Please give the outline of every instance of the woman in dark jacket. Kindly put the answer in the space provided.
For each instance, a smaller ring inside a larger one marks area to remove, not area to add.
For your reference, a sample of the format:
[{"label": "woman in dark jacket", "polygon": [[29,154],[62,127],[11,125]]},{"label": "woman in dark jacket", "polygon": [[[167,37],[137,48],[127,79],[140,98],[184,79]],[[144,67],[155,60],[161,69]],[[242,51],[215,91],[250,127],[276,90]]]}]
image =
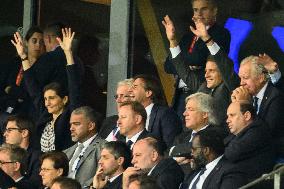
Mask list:
[{"label": "woman in dark jacket", "polygon": [[25,83],[29,94],[33,100],[35,108],[39,114],[39,116],[36,122],[38,135],[40,138],[40,145],[41,151],[45,152],[54,150],[61,151],[71,146],[72,144],[71,136],[69,126],[69,122],[70,116],[73,110],[81,105],[80,90],[80,78],[79,67],[74,61],[71,48],[75,32],[72,33],[70,28],[68,29],[65,28],[62,32],[63,34],[63,41],[57,37],[61,47],[64,51],[67,61],[66,69],[68,78],[68,94],[64,88],[64,87],[57,83],[51,83],[45,86],[43,92],[43,96],[36,81],[33,77],[33,73],[30,69],[29,61],[25,59],[26,55],[22,50],[22,40],[18,33],[15,34],[13,43],[15,46],[22,61],[24,72]]}]

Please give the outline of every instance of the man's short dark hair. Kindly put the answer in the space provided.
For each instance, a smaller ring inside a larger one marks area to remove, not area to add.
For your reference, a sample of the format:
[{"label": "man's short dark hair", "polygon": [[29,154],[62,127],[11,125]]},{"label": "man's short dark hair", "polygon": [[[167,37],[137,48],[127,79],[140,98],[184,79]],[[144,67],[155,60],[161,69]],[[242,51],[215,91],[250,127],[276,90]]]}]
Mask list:
[{"label": "man's short dark hair", "polygon": [[31,118],[28,117],[24,115],[20,115],[20,114],[18,115],[10,115],[7,119],[7,124],[10,121],[15,121],[17,127],[22,130],[28,130],[29,134],[29,142],[31,143],[32,140],[31,139],[33,135],[35,132],[35,125]]},{"label": "man's short dark hair", "polygon": [[[206,1],[214,7],[216,7],[217,9],[218,5],[217,0],[203,0]],[[194,1],[198,1],[196,0],[191,0],[191,4],[193,4]]]},{"label": "man's short dark hair", "polygon": [[151,176],[145,175],[147,174],[143,174],[141,175],[137,175],[130,177],[130,181],[129,183],[137,181],[140,185],[140,189],[160,189],[160,188],[157,183],[155,178],[154,178]]},{"label": "man's short dark hair", "polygon": [[41,163],[42,164],[45,159],[51,160],[53,163],[53,168],[58,169],[62,168],[61,169],[63,170],[63,174],[60,176],[66,176],[68,175],[69,167],[69,161],[67,156],[64,152],[56,151],[51,151],[43,154],[40,159]]},{"label": "man's short dark hair", "polygon": [[102,123],[102,115],[94,110],[94,109],[88,106],[82,106],[78,108],[76,108],[76,109],[72,111],[72,114],[78,115],[83,114],[85,117],[86,118],[90,121],[94,123],[95,123],[95,127],[96,131],[99,131]]},{"label": "man's short dark hair", "polygon": [[240,106],[240,110],[243,115],[245,112],[250,112],[251,114],[251,119],[255,119],[256,115],[256,109],[254,108],[252,103],[246,102],[239,102]]},{"label": "man's short dark hair", "polygon": [[129,167],[131,165],[132,153],[128,146],[123,142],[121,141],[113,141],[106,143],[103,145],[103,149],[110,151],[110,152],[115,158],[116,159],[120,158],[118,157],[123,157],[124,159],[123,165],[122,165],[124,170],[125,169]]},{"label": "man's short dark hair", "polygon": [[224,152],[225,147],[224,142],[224,138],[226,137],[226,133],[223,128],[220,128],[216,127],[214,128],[207,128],[196,133],[195,137],[199,136],[200,145],[203,147],[208,147],[212,150],[213,150],[216,155],[218,156],[223,154]]},{"label": "man's short dark hair", "polygon": [[133,111],[137,114],[142,116],[142,123],[145,125],[146,124],[147,114],[145,109],[142,104],[136,101],[125,101],[127,102],[123,102],[120,106],[121,107],[126,106],[130,106]]},{"label": "man's short dark hair", "polygon": [[144,84],[144,89],[147,91],[152,91],[152,95],[151,98],[153,102],[154,103],[158,103],[162,104],[164,103],[164,99],[162,91],[163,91],[161,84],[158,79],[152,76],[144,74],[139,74],[141,75],[137,75],[133,78],[134,80],[139,79],[143,80]]},{"label": "man's short dark hair", "polygon": [[60,37],[62,40],[62,29],[66,27],[65,26],[63,23],[59,22],[53,22],[55,23],[51,23],[47,25],[44,29],[44,33],[48,33],[54,35],[54,37]]},{"label": "man's short dark hair", "polygon": [[81,185],[80,184],[77,180],[65,177],[58,177],[53,180],[53,184],[55,184],[56,183],[60,185],[60,189],[82,189]]}]

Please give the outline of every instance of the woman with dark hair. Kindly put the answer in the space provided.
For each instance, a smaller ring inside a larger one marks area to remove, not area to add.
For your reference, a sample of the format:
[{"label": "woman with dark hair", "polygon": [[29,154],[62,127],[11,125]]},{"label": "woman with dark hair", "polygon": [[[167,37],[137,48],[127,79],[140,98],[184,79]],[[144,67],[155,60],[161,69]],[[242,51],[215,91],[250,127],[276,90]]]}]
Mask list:
[{"label": "woman with dark hair", "polygon": [[68,176],[69,166],[69,162],[67,157],[65,153],[62,152],[52,151],[43,154],[40,160],[41,160],[41,166],[39,174],[42,178],[42,183],[45,188],[50,188],[52,185],[55,179],[61,176],[63,177],[67,177]]},{"label": "woman with dark hair", "polygon": [[39,116],[36,122],[38,136],[40,136],[40,147],[41,151],[45,152],[54,150],[61,151],[71,146],[72,144],[71,136],[69,126],[69,121],[71,113],[73,110],[81,105],[80,92],[79,88],[80,86],[80,74],[78,65],[74,63],[74,61],[71,49],[72,43],[75,33],[69,28],[62,29],[63,37],[63,41],[59,38],[57,38],[61,47],[64,51],[67,61],[66,69],[68,78],[68,94],[65,88],[58,83],[51,83],[45,86],[43,92],[43,97],[39,87],[36,78],[34,78],[33,73],[30,68],[29,60],[25,59],[26,55],[23,51],[22,39],[18,33],[15,34],[13,43],[16,48],[18,53],[22,60],[22,65],[23,65],[25,81],[29,94],[33,100],[35,108],[39,114]]},{"label": "woman with dark hair", "polygon": [[[33,109],[30,108],[32,103],[29,97],[24,84],[23,77],[23,68],[21,62],[21,58],[17,57],[11,65],[9,72],[10,72],[4,88],[4,91],[6,95],[3,109],[8,113],[23,113],[33,115],[30,113]],[[24,42],[23,46],[25,47],[24,50],[28,56],[26,57],[29,61],[30,65],[33,65],[40,56],[45,52],[45,48],[43,40],[43,32],[40,28],[36,26],[32,26],[26,33]]]}]

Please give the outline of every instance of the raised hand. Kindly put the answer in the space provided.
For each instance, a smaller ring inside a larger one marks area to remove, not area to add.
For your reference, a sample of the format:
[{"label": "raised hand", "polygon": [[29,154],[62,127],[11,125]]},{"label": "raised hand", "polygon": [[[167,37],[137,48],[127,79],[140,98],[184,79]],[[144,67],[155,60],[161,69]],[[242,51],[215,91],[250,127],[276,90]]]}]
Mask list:
[{"label": "raised hand", "polygon": [[268,55],[264,53],[265,54],[259,54],[258,63],[263,65],[268,72],[271,73],[275,73],[279,68],[277,63]]},{"label": "raised hand", "polygon": [[71,29],[72,28],[64,28],[63,30],[62,28],[63,40],[59,39],[61,38],[56,38],[59,43],[61,47],[64,51],[71,51],[72,43],[75,33],[76,32],[72,32]]},{"label": "raised hand", "polygon": [[251,95],[249,93],[248,89],[247,89],[242,86],[241,86],[237,88],[232,92],[231,99],[232,102],[241,101],[251,101],[252,99]]},{"label": "raised hand", "polygon": [[196,28],[195,28],[192,26],[190,26],[190,29],[195,35],[199,37],[204,41],[208,40],[211,37],[208,34],[205,23],[204,24],[200,18],[197,18],[193,17],[192,20],[194,21],[195,25]]},{"label": "raised hand", "polygon": [[103,169],[101,165],[100,164],[97,170],[96,174],[93,179],[93,187],[97,189],[101,189],[106,185],[107,181],[107,177],[105,177],[103,173]]},{"label": "raised hand", "polygon": [[19,56],[23,59],[27,57],[27,56],[24,50],[24,46],[22,38],[20,34],[18,33],[20,32],[16,32],[14,35],[14,40],[11,40],[11,42],[15,47]]},{"label": "raised hand", "polygon": [[176,37],[175,29],[174,25],[172,21],[168,15],[167,14],[164,18],[164,20],[162,22],[163,26],[164,25],[166,32],[167,37],[170,43],[170,46],[173,47],[177,46],[177,42]]}]

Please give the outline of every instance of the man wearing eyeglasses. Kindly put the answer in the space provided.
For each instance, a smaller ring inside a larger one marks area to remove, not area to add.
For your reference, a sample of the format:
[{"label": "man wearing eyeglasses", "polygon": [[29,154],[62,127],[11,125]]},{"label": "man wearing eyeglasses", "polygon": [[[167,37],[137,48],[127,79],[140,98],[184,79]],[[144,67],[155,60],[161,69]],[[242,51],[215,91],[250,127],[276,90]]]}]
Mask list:
[{"label": "man wearing eyeglasses", "polygon": [[0,147],[0,168],[16,182],[17,188],[22,189],[29,188],[34,189],[32,188],[37,188],[33,182],[27,179],[24,175],[25,169],[24,170],[25,165],[26,155],[26,151],[23,149],[14,145],[9,145],[7,144]]},{"label": "man wearing eyeglasses", "polygon": [[[118,124],[117,126],[118,115],[113,115],[108,117],[103,121],[102,126],[99,133],[100,136],[108,141],[116,141],[118,137],[119,138],[124,137],[120,135]],[[133,81],[133,79],[124,79],[126,80],[119,81],[117,85],[116,94],[114,97],[117,105],[117,112],[119,109],[121,104],[126,101],[130,100],[129,88],[130,89],[131,88]]]},{"label": "man wearing eyeglasses", "polygon": [[27,152],[27,167],[25,173],[26,178],[27,178],[38,185],[36,186],[40,186],[41,180],[39,174],[39,168],[40,164],[39,159],[41,152],[40,151],[35,149],[35,148],[36,143],[34,146],[35,141],[33,137],[34,124],[33,123],[30,119],[23,116],[17,115],[8,116],[7,123],[4,134],[5,140],[6,143],[18,146],[26,150]]}]

